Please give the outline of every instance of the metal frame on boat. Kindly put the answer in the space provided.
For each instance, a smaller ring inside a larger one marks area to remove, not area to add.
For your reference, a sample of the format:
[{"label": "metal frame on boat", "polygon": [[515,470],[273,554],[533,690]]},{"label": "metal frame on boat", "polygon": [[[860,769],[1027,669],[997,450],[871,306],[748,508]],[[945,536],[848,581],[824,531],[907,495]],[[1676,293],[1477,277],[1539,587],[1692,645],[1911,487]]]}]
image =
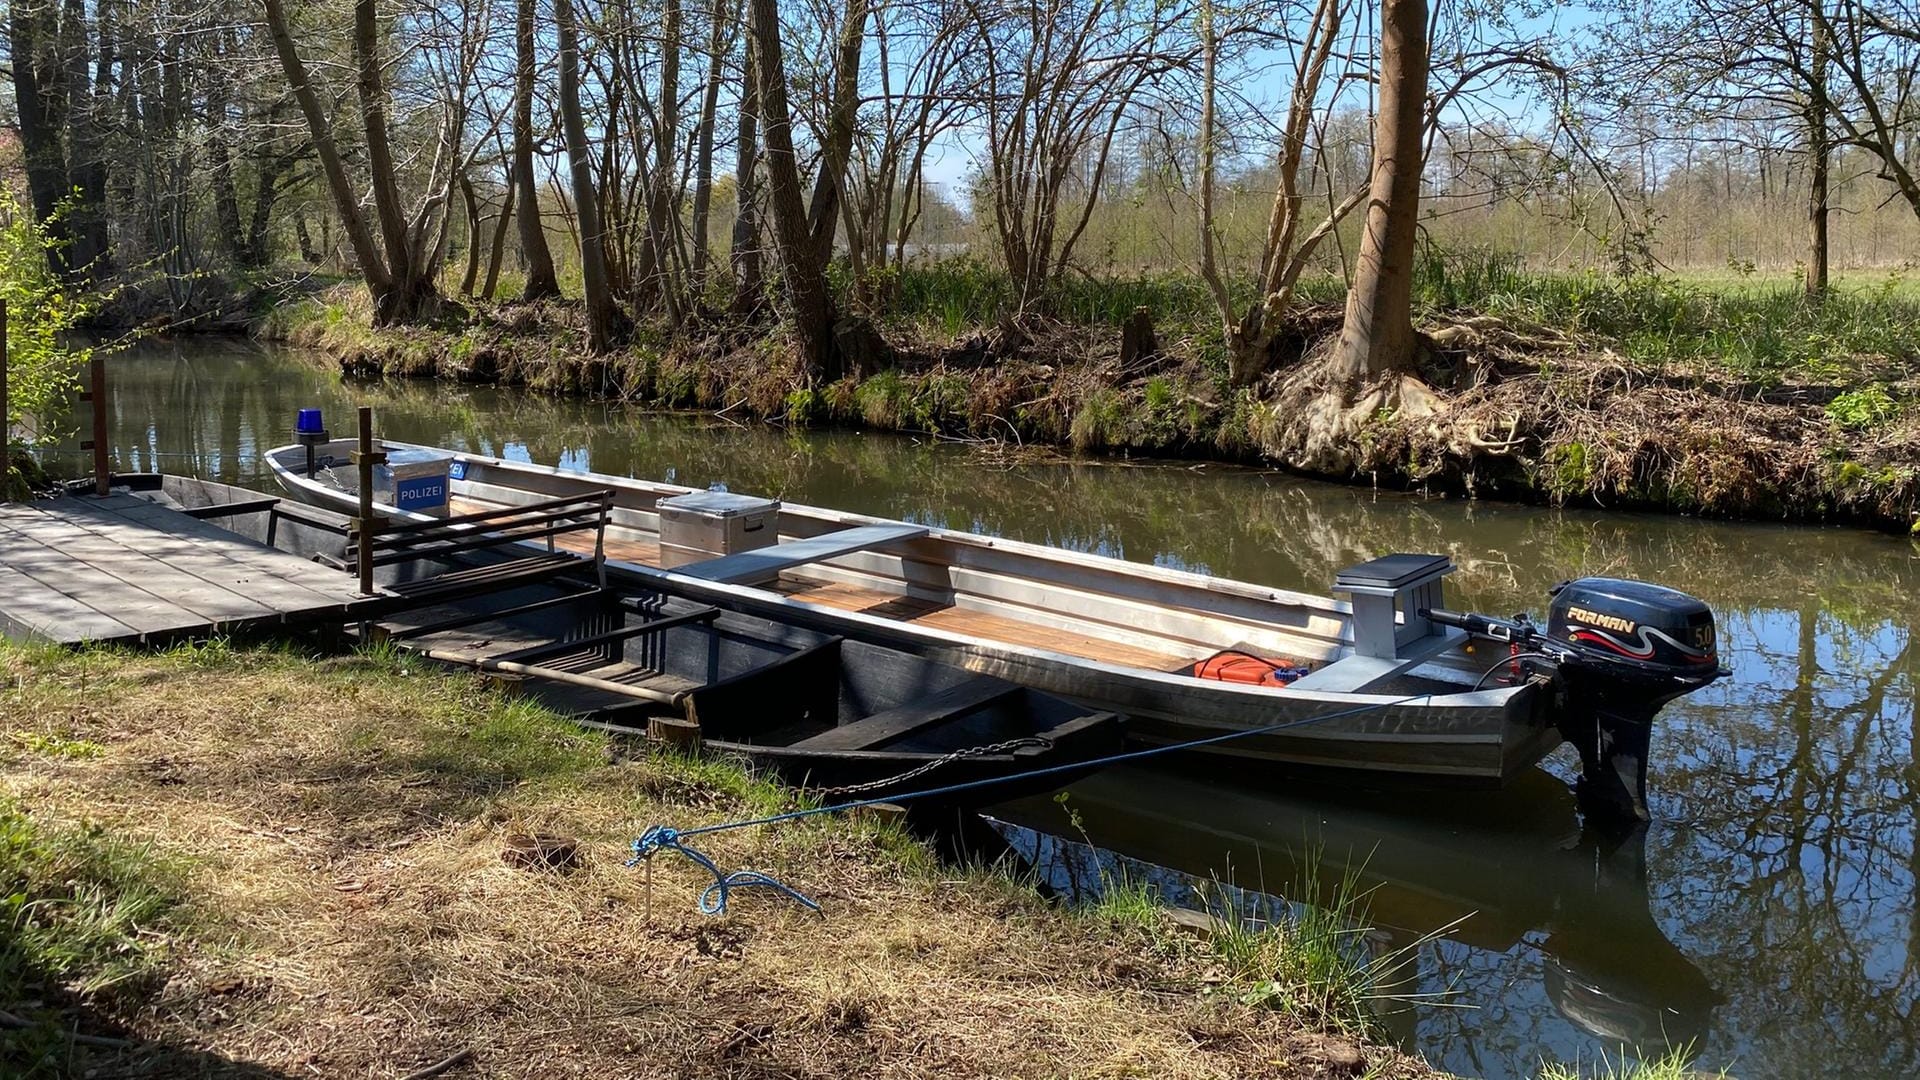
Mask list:
[{"label": "metal frame on boat", "polygon": [[[1128,715],[1131,739],[1158,744],[1258,730],[1210,749],[1236,759],[1495,785],[1539,760],[1562,740],[1548,716],[1552,689],[1540,679],[1474,689],[1498,656],[1476,647],[1469,635],[1421,619],[1419,606],[1437,602],[1447,561],[1430,559],[1397,576],[1378,566],[1342,582],[1356,603],[1043,546],[794,504],[779,507],[777,545],[721,574],[713,564],[661,568],[659,500],[693,491],[686,487],[443,451],[456,462],[450,485],[455,514],[604,490],[614,493],[605,546],[609,578],[799,627],[910,652]],[[345,459],[353,446],[343,439],[314,448],[319,470],[309,476],[307,446],[275,448],[267,457],[281,487],[298,500],[351,514],[357,497],[352,479],[325,466]],[[1252,685],[1193,677],[1193,665],[1226,649],[1312,669],[1290,686]],[[388,448],[433,450],[389,440]],[[417,516],[382,507],[399,520]]]}]

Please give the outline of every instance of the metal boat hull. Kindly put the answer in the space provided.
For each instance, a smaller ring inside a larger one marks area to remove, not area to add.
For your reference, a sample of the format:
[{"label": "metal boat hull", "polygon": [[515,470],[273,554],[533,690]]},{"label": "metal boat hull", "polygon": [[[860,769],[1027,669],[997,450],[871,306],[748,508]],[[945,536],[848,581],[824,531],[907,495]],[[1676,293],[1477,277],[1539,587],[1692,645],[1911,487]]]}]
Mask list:
[{"label": "metal boat hull", "polygon": [[[796,599],[773,588],[712,582],[618,557],[618,544],[609,543],[608,572],[613,579],[786,623],[913,653],[1127,715],[1129,739],[1148,745],[1232,736],[1203,749],[1237,765],[1323,768],[1433,782],[1497,785],[1537,762],[1563,740],[1546,715],[1551,690],[1532,684],[1471,691],[1466,657],[1456,656],[1359,693],[1280,689],[1213,681],[920,623]],[[1325,598],[990,537],[936,530],[894,552],[856,554],[807,569],[811,578],[895,589],[901,596],[954,595],[964,585],[979,591],[968,599],[986,611],[1009,612],[1068,636],[1094,618],[1116,641],[1141,646],[1211,634],[1220,649],[1250,640],[1325,663],[1350,653],[1347,605]],[[615,493],[613,536],[658,534],[656,501],[693,488],[456,454],[465,475],[452,484],[455,494],[496,502],[530,501],[607,488]],[[305,449],[285,446],[268,457],[283,489],[294,498],[346,513],[357,506],[352,492],[304,475]],[[789,504],[781,509],[782,537],[811,537],[879,519]],[[1023,605],[1010,580],[1034,593]]]}]

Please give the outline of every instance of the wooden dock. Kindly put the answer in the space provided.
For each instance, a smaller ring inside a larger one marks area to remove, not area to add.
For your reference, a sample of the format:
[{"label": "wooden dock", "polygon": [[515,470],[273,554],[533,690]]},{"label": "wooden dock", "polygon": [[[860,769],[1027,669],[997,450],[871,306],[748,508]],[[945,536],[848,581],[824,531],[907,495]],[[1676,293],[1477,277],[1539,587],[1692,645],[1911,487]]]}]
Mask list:
[{"label": "wooden dock", "polygon": [[104,497],[70,496],[24,504],[0,505],[0,629],[8,638],[62,643],[176,640],[274,626],[297,626],[347,622],[377,598],[363,596],[350,576],[241,537],[188,514],[130,494]]}]

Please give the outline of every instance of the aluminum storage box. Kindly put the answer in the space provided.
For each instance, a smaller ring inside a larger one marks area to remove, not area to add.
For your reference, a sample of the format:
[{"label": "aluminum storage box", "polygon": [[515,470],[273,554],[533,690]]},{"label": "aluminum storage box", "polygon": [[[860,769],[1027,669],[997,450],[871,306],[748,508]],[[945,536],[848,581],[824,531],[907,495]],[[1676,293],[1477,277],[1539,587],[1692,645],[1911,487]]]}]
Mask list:
[{"label": "aluminum storage box", "polygon": [[450,494],[449,477],[450,455],[425,449],[388,449],[386,462],[376,468],[375,486],[377,499],[401,510],[445,517],[448,512]]},{"label": "aluminum storage box", "polygon": [[656,505],[660,516],[661,566],[669,568],[771,546],[777,543],[779,500],[720,491],[702,491],[660,499]]}]

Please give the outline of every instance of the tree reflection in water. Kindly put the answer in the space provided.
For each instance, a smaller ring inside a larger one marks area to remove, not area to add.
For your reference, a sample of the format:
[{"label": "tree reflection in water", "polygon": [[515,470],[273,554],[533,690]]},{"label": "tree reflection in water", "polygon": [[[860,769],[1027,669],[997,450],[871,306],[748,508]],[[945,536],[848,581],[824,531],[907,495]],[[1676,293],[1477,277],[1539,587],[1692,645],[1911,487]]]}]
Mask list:
[{"label": "tree reflection in water", "polygon": [[145,348],[113,361],[109,404],[118,468],[159,468],[258,486],[271,485],[260,451],[286,441],[297,407],[322,405],[340,429],[352,404],[374,404],[383,435],[487,454],[764,494],[1322,592],[1340,567],[1395,550],[1447,553],[1461,569],[1448,582],[1453,605],[1501,613],[1542,609],[1554,581],[1595,572],[1660,581],[1708,599],[1722,618],[1725,655],[1737,676],[1670,706],[1656,731],[1651,781],[1655,820],[1644,838],[1609,854],[1581,835],[1563,784],[1573,765],[1559,756],[1509,791],[1482,795],[1313,790],[1280,778],[1114,773],[1088,781],[1072,795],[1096,839],[1159,865],[1283,882],[1286,862],[1311,835],[1331,857],[1365,863],[1378,921],[1406,940],[1466,913],[1472,917],[1419,958],[1422,989],[1451,988],[1469,1009],[1423,1009],[1394,1021],[1411,1043],[1458,1072],[1527,1075],[1543,1056],[1591,1059],[1628,1041],[1697,1036],[1705,1061],[1749,1076],[1920,1074],[1914,1012],[1920,947],[1915,619],[1920,606],[1920,548],[1903,540],[1841,529],[1717,523],[1650,515],[1461,504],[1316,484],[1258,471],[1189,464],[1049,462],[1003,468],[964,448],[926,438],[813,432],[646,414],[614,405],[442,384],[343,385],[317,364],[240,342],[190,340]]}]

